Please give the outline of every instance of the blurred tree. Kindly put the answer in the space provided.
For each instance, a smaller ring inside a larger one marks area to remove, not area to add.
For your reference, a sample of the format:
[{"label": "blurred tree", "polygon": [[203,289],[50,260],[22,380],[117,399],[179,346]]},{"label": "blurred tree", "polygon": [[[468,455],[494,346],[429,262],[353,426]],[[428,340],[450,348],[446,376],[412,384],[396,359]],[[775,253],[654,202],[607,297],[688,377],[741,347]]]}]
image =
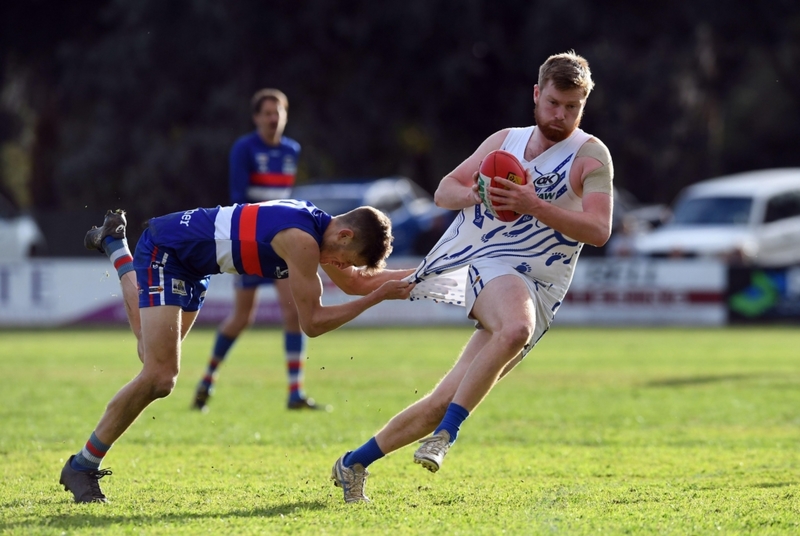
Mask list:
[{"label": "blurred tree", "polygon": [[[506,126],[523,126],[532,122],[532,92],[541,62],[550,54],[573,49],[590,60],[597,86],[589,101],[583,127],[606,142],[614,157],[617,183],[648,202],[670,202],[681,187],[713,175],[763,167],[800,165],[796,144],[800,125],[788,119],[800,115],[800,79],[795,68],[800,58],[800,13],[794,0],[773,0],[767,9],[751,2],[704,0],[687,3],[639,4],[574,0],[568,9],[555,0],[383,0],[321,0],[260,2],[253,0],[77,0],[68,4],[37,0],[2,5],[0,42],[6,87],[9,75],[25,82],[28,104],[35,113],[30,189],[36,206],[98,211],[120,205],[132,212],[132,221],[191,206],[214,205],[227,199],[226,160],[231,142],[252,127],[248,102],[254,90],[270,85],[286,91],[291,103],[287,134],[303,143],[299,180],[407,174],[432,192],[439,180],[491,133]],[[18,136],[22,122],[15,110],[0,110],[0,141]]]},{"label": "blurred tree", "polygon": [[0,166],[0,181],[8,191],[15,191],[15,201],[28,200],[37,207],[57,207],[54,190],[55,155],[58,149],[59,96],[57,86],[61,70],[55,51],[62,42],[72,40],[83,40],[100,31],[93,13],[107,0],[83,0],[73,3],[61,3],[44,0],[30,0],[25,2],[4,2],[0,4],[0,85],[4,97],[0,106],[0,146],[14,146],[16,150],[26,152],[31,164],[22,167],[28,190],[25,194],[16,190],[25,184],[11,184],[8,177],[3,176],[4,166]]}]

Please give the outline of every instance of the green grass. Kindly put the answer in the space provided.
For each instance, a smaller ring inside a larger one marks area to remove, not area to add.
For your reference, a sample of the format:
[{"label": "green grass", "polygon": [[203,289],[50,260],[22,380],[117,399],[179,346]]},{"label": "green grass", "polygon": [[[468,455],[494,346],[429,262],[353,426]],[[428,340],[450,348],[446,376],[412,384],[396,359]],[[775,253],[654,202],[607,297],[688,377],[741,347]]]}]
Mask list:
[{"label": "green grass", "polygon": [[0,331],[0,533],[19,534],[608,534],[800,534],[800,331],[794,328],[663,330],[640,329],[598,330],[555,327],[523,363],[499,385],[467,421],[442,470],[434,476],[412,462],[413,447],[404,448],[371,466],[367,492],[374,502],[347,506],[329,479],[331,464],[343,453],[370,438],[389,417],[432,388],[469,337],[470,329],[341,330],[310,341],[305,379],[309,394],[336,407],[333,414],[285,411],[285,378],[279,330],[247,331],[224,364],[209,414],[188,411],[189,403],[214,338],[211,330],[195,330],[184,344],[183,370],[174,394],[152,405],[111,450],[104,465],[115,472],[102,482],[110,504],[76,505],[57,482],[64,460],[83,445],[112,395],[139,370],[133,336],[124,330]]}]

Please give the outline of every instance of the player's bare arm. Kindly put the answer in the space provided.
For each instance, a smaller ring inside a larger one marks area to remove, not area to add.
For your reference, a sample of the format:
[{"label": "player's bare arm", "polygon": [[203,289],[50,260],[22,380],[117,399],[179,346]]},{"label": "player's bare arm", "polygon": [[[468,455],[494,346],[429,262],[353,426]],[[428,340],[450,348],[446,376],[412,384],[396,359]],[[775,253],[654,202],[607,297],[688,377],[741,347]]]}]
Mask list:
[{"label": "player's bare arm", "polygon": [[322,306],[321,299],[323,287],[317,271],[320,259],[319,247],[315,239],[303,231],[296,229],[287,229],[277,234],[271,244],[276,253],[286,262],[290,273],[289,284],[297,307],[300,324],[304,333],[310,337],[316,337],[333,330],[352,320],[367,309],[386,299],[407,299],[413,286],[404,281],[388,281],[372,292],[358,299],[340,305]]},{"label": "player's bare arm", "polygon": [[520,213],[532,215],[546,225],[578,241],[596,246],[603,246],[610,236],[612,219],[613,199],[609,193],[599,192],[584,192],[584,180],[594,172],[602,168],[604,164],[595,158],[588,156],[579,156],[571,170],[569,179],[574,192],[582,197],[582,212],[569,211],[552,205],[538,198],[530,173],[526,171],[527,185],[517,185],[503,178],[497,178],[498,182],[508,189],[490,187],[489,191],[496,210],[512,210]]},{"label": "player's bare arm", "polygon": [[344,292],[349,295],[359,295],[363,296],[372,292],[387,282],[401,280],[415,272],[416,268],[392,270],[383,270],[375,272],[368,272],[360,268],[352,267],[342,269],[329,265],[322,265],[323,269],[333,282]]},{"label": "player's bare arm", "polygon": [[477,184],[478,170],[483,159],[489,152],[500,148],[508,133],[509,129],[504,129],[491,135],[478,147],[474,153],[465,160],[451,172],[442,179],[434,195],[434,199],[437,206],[452,210],[459,210],[481,203],[480,196],[477,191]]}]

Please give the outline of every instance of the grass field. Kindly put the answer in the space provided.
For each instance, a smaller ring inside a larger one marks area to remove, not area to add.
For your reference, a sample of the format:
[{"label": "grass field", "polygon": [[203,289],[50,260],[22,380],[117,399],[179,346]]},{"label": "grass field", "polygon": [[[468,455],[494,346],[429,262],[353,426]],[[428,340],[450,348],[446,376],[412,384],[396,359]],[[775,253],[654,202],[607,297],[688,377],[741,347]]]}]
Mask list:
[{"label": "grass field", "polygon": [[466,422],[441,471],[434,476],[412,462],[413,447],[403,449],[372,465],[367,488],[372,504],[347,505],[329,479],[331,464],[344,452],[369,439],[388,418],[426,392],[447,369],[470,334],[468,329],[340,330],[310,341],[305,379],[309,394],[336,407],[332,413],[285,411],[285,378],[279,330],[250,330],[240,340],[223,367],[209,414],[188,411],[189,403],[212,343],[213,331],[196,329],[184,343],[183,368],[174,394],[152,405],[112,449],[103,464],[115,473],[101,482],[110,504],[77,505],[57,482],[64,460],[83,445],[111,396],[139,370],[133,337],[125,330],[0,331],[0,476],[0,534],[660,534],[799,534],[800,520],[800,330],[790,328],[734,329],[577,329],[556,327]]}]

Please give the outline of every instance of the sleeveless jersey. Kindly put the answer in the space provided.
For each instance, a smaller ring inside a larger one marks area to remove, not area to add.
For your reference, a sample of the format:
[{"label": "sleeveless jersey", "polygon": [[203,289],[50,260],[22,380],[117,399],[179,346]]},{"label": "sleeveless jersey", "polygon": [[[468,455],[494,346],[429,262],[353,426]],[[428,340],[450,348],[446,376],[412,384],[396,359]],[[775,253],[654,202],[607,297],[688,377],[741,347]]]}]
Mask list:
[{"label": "sleeveless jersey", "polygon": [[237,139],[231,150],[229,165],[229,184],[232,203],[250,203],[289,198],[294,184],[301,144],[289,138],[282,137],[278,146],[271,146],[266,144],[256,131]]},{"label": "sleeveless jersey", "polygon": [[200,278],[219,273],[248,274],[274,279],[288,278],[288,269],[284,260],[275,253],[270,243],[278,232],[291,228],[297,228],[311,235],[321,247],[323,233],[333,218],[307,201],[281,200],[256,204],[237,205],[207,209],[201,208],[174,213],[151,219],[149,227],[154,244],[160,248],[166,248],[180,261],[185,271]]},{"label": "sleeveless jersey", "polygon": [[[411,295],[411,299],[427,298],[463,306],[466,287],[467,269],[472,261],[479,258],[492,258],[511,265],[521,274],[534,280],[537,285],[547,289],[561,300],[571,281],[577,259],[583,244],[543,224],[531,215],[522,215],[515,221],[506,223],[495,219],[481,203],[462,210],[442,237],[423,260],[411,278],[417,285]],[[510,130],[501,148],[513,154],[531,174],[538,195],[541,199],[567,210],[582,211],[581,198],[576,195],[569,182],[569,173],[577,152],[591,136],[578,128],[570,137],[556,144],[531,161],[524,160],[524,150],[535,126],[524,128],[514,128]],[[448,278],[436,278],[446,273]]]}]

